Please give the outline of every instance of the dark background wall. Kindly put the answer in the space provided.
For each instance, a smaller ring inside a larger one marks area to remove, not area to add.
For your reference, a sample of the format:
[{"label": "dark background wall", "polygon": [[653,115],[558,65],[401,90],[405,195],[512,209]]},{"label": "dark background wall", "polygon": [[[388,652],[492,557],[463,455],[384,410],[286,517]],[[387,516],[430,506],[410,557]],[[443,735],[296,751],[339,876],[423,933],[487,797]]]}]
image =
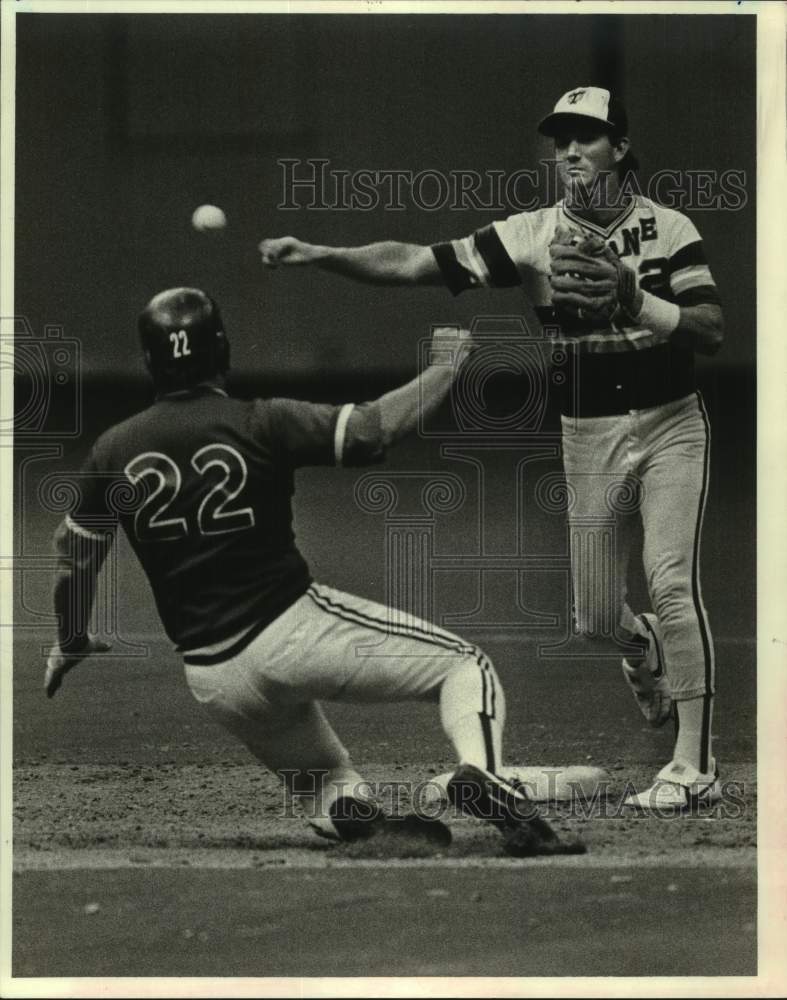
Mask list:
[{"label": "dark background wall", "polygon": [[[455,301],[444,291],[366,289],[316,272],[263,274],[255,248],[260,237],[291,232],[315,242],[354,244],[385,237],[424,242],[465,233],[508,212],[472,209],[424,211],[407,198],[403,211],[287,211],[277,208],[284,194],[279,158],[328,158],[333,169],[475,170],[512,172],[550,154],[549,144],[535,134],[535,124],[562,92],[580,83],[612,83],[625,95],[645,185],[656,170],[743,170],[749,202],[741,211],[688,210],[700,229],[727,308],[729,340],[716,364],[752,365],[755,354],[755,19],[742,16],[548,16],[36,15],[17,16],[17,206],[16,305],[36,328],[55,322],[82,340],[86,373],[140,373],[133,323],[140,306],[158,289],[175,284],[204,285],[222,302],[238,371],[313,375],[401,371],[415,367],[414,343],[433,321],[522,311],[521,293],[480,292]],[[222,205],[231,222],[218,240],[196,233],[188,225],[193,208],[205,201]]]}]

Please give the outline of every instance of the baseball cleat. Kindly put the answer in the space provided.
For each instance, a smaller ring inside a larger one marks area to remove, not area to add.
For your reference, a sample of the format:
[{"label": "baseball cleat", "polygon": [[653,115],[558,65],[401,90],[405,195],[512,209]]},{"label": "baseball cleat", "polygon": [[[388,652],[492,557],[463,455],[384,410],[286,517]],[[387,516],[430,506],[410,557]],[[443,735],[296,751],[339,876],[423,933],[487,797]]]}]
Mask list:
[{"label": "baseball cleat", "polygon": [[337,799],[329,808],[329,818],[309,822],[317,836],[346,843],[355,843],[379,837],[392,837],[405,840],[410,843],[417,842],[436,848],[443,848],[450,845],[453,836],[447,826],[437,819],[412,813],[401,816],[388,816],[371,800],[344,796]]},{"label": "baseball cleat", "polygon": [[684,762],[673,760],[658,773],[653,785],[645,791],[630,795],[624,800],[623,805],[645,810],[679,813],[687,812],[716,804],[721,800],[722,794],[717,767],[710,773],[702,773]]},{"label": "baseball cleat", "polygon": [[[335,839],[346,842],[352,842],[370,837],[374,834],[377,827],[384,823],[384,817],[379,807],[370,800],[357,798],[350,796],[341,796],[334,801],[328,810],[331,824],[335,833]],[[330,833],[321,835],[330,837]],[[320,830],[315,828],[319,835]]]},{"label": "baseball cleat", "polygon": [[660,727],[667,721],[671,714],[672,700],[671,691],[667,675],[659,622],[654,614],[642,614],[637,617],[644,630],[643,638],[647,638],[648,644],[644,656],[634,663],[630,663],[625,657],[622,661],[622,670],[625,679],[631,689],[640,710],[651,726]]},{"label": "baseball cleat", "polygon": [[524,791],[492,773],[468,764],[459,766],[446,786],[450,803],[470,816],[492,823],[504,836],[504,852],[515,857],[585,853],[584,845],[575,841],[563,842],[545,819],[539,815],[537,808]]}]

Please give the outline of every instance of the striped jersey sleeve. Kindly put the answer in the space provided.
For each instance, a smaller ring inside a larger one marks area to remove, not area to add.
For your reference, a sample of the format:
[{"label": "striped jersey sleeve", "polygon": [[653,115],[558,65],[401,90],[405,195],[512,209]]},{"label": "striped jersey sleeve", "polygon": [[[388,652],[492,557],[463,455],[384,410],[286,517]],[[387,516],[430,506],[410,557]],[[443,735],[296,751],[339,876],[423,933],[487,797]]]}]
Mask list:
[{"label": "striped jersey sleeve", "polygon": [[671,235],[668,268],[670,287],[675,300],[680,306],[689,306],[707,303],[719,304],[720,300],[716,286],[708,265],[701,238],[694,224],[686,216],[675,212],[675,225]]},{"label": "striped jersey sleeve", "polygon": [[532,265],[536,255],[536,237],[533,218],[536,213],[520,213],[480,228],[469,236],[433,245],[432,249],[446,285],[454,295],[471,288],[482,287],[512,287],[522,283],[522,268]]}]

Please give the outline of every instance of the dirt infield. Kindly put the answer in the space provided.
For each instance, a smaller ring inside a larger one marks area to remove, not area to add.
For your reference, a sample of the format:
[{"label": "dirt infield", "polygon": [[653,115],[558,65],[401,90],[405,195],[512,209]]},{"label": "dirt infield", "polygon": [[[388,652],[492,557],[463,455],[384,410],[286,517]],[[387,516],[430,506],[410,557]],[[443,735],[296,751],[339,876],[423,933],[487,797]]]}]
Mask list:
[{"label": "dirt infield", "polygon": [[[282,852],[296,852],[296,863],[328,867],[343,851],[315,837],[285,799],[276,780],[260,766],[226,761],[221,764],[136,766],[42,765],[17,769],[15,803],[15,856],[17,869],[73,867],[79,852],[90,852],[90,867],[105,853],[114,865],[148,864],[156,852],[168,852],[170,864],[201,865],[208,854],[226,851],[234,853],[233,867],[264,867],[290,861]],[[669,855],[687,866],[727,865],[750,866],[756,835],[756,791],[752,766],[737,766],[725,776],[725,797],[710,813],[676,819],[641,815],[620,805],[621,792],[628,783],[642,787],[651,776],[644,767],[616,776],[597,798],[544,809],[558,829],[581,838],[588,845],[590,865],[635,865]],[[370,765],[364,770],[388,811],[397,816],[412,806],[409,788],[415,788],[417,804],[433,769],[413,764],[396,766]],[[443,814],[454,830],[454,843],[442,854],[446,863],[461,865],[470,860],[499,855],[498,836],[488,826],[458,817],[448,808]]]},{"label": "dirt infield", "polygon": [[[752,766],[732,768],[723,802],[709,814],[670,820],[628,814],[619,807],[624,780],[619,773],[599,800],[545,809],[559,829],[582,837],[590,853],[576,858],[514,860],[501,856],[499,836],[483,824],[447,813],[454,843],[438,853],[389,840],[348,847],[320,841],[289,809],[275,781],[258,766],[227,761],[215,764],[101,765],[38,765],[17,768],[16,779],[14,973],[19,976],[284,975],[660,975],[665,947],[670,952],[670,975],[754,974],[756,967],[756,793]],[[395,780],[422,788],[435,768],[399,764]],[[391,767],[368,766],[369,779],[390,790]],[[640,767],[625,779],[643,782],[649,773]],[[403,793],[394,811],[410,803]]]},{"label": "dirt infield", "polygon": [[[225,733],[205,718],[185,690],[175,654],[158,638],[145,658],[85,663],[50,703],[41,694],[41,655],[36,642],[17,642],[15,661],[13,972],[18,976],[251,976],[743,975],[756,970],[756,772],[754,762],[754,673],[751,647],[720,644],[720,657],[736,666],[720,693],[717,748],[726,795],[711,815],[668,819],[630,815],[618,808],[625,786],[645,787],[670,750],[672,734],[643,725],[614,661],[543,663],[528,646],[488,642],[509,695],[508,761],[531,764],[590,763],[605,767],[611,780],[598,800],[547,809],[559,830],[581,837],[589,850],[585,856],[517,861],[502,856],[498,835],[478,822],[447,815],[454,843],[438,855],[398,842],[345,848],[322,841],[289,809],[274,779]],[[448,746],[437,725],[433,706],[330,706],[328,713],[362,769],[390,807],[406,809],[409,794],[451,766]]]}]

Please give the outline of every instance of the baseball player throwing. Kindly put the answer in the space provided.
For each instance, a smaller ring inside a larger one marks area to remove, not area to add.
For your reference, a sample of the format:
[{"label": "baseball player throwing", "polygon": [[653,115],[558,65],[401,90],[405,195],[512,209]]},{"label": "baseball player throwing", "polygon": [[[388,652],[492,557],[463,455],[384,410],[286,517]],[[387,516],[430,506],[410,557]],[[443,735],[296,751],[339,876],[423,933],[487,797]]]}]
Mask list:
[{"label": "baseball player throwing", "polygon": [[[605,89],[585,85],[563,95],[538,129],[552,138],[564,197],[554,206],[510,216],[462,238],[425,246],[388,241],[355,248],[318,247],[290,237],[263,240],[260,249],[265,266],[312,264],[368,283],[447,286],[455,294],[477,287],[523,285],[543,323],[555,333],[555,345],[575,355],[577,376],[565,383],[561,398],[564,466],[568,487],[575,626],[588,637],[609,634],[604,619],[615,621],[617,637],[629,646],[622,670],[643,714],[653,726],[665,723],[674,704],[677,736],[672,759],[657,775],[651,787],[626,801],[642,808],[678,810],[719,798],[718,772],[711,748],[711,724],[714,690],[714,652],[700,585],[700,537],[708,483],[709,423],[695,380],[694,353],[715,354],[723,339],[722,311],[698,231],[686,216],[627,190],[624,176],[638,165],[630,149],[625,108]],[[644,525],[644,565],[654,613],[635,615],[626,602],[626,575],[636,514]],[[596,523],[615,523],[615,553],[607,567],[600,561]]]},{"label": "baseball player throwing", "polygon": [[[224,387],[230,349],[216,303],[200,290],[179,287],[156,294],[139,318],[144,357],[158,393],[152,406],[104,433],[95,444],[78,479],[80,500],[56,531],[55,542],[60,564],[53,594],[60,639],[46,666],[45,693],[55,695],[68,671],[89,654],[107,650],[87,633],[97,574],[120,522],[149,580],[165,630],[182,655],[187,683],[194,697],[265,765],[282,777],[318,833],[343,841],[367,837],[392,823],[364,791],[364,783],[319,705],[327,699],[354,702],[426,700],[439,704],[440,719],[461,763],[448,785],[451,800],[467,812],[501,828],[506,852],[514,856],[578,852],[582,845],[562,842],[521,791],[498,778],[506,701],[492,662],[479,648],[427,622],[395,615],[389,608],[314,582],[293,538],[292,515],[295,469],[308,465],[358,466],[381,461],[387,449],[434,412],[445,397],[472,343],[464,330],[436,330],[432,346],[434,361],[414,380],[366,405],[320,405],[283,398],[245,401],[229,397]],[[437,820],[415,815],[399,819],[409,834],[439,845],[450,841],[449,829]]]}]

